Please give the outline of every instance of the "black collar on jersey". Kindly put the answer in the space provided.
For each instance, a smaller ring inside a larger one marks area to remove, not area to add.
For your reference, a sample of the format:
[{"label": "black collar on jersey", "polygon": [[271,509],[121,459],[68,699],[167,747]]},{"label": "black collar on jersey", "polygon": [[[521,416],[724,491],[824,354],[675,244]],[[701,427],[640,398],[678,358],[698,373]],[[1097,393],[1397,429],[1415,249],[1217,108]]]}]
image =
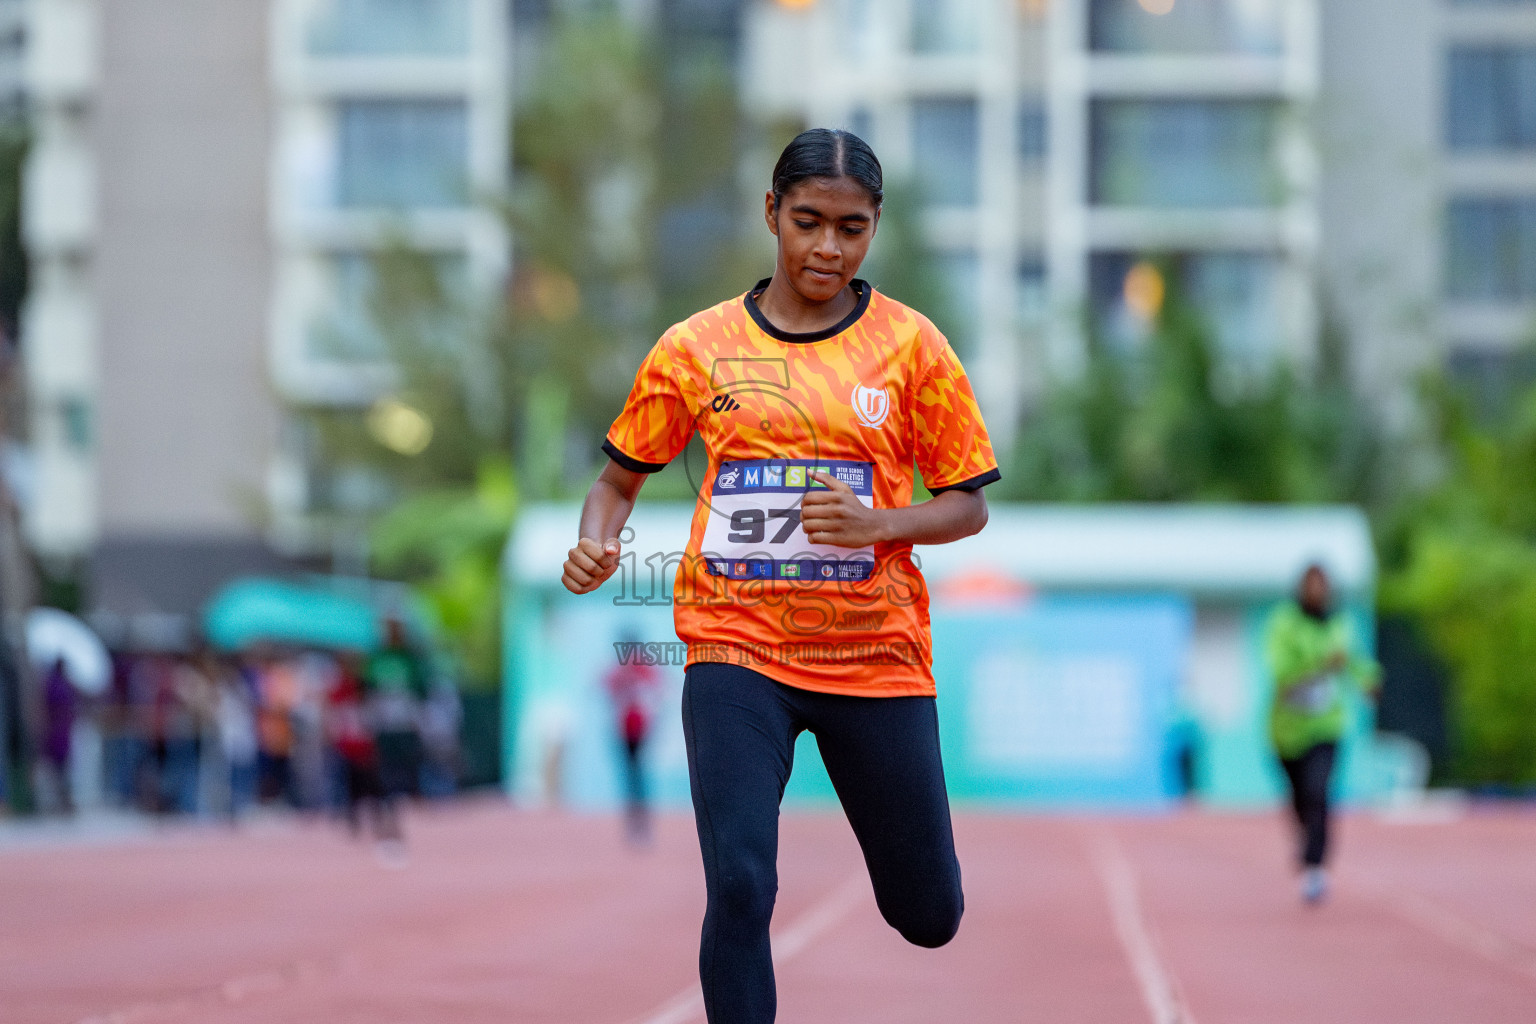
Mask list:
[{"label": "black collar on jersey", "polygon": [[856,278],[851,281],[858,292],[858,299],[854,308],[845,318],[834,325],[820,331],[796,333],[784,331],[772,324],[759,308],[755,297],[770,284],[771,278],[760,280],[744,298],[745,308],[757,325],[769,336],[781,341],[793,343],[809,343],[829,339],[848,329],[862,317],[870,302],[873,290],[867,282]]}]

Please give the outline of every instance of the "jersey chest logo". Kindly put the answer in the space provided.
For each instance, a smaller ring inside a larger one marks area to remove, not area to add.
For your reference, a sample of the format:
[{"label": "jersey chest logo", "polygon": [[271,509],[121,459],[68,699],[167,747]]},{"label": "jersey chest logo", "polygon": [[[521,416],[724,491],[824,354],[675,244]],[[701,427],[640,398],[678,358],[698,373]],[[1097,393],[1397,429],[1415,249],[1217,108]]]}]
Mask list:
[{"label": "jersey chest logo", "polygon": [[890,401],[888,393],[884,388],[874,388],[856,384],[850,397],[850,403],[859,422],[866,427],[877,428],[883,425],[890,411]]}]

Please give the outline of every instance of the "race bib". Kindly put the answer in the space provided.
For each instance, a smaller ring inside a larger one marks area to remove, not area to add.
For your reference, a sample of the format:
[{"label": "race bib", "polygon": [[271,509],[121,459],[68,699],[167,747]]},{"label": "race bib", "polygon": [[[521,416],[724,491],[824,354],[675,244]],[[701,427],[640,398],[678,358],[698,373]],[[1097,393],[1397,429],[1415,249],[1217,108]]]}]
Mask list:
[{"label": "race bib", "polygon": [[1306,715],[1317,715],[1330,711],[1338,696],[1339,690],[1336,678],[1330,673],[1291,687],[1284,695],[1284,703],[1293,710]]},{"label": "race bib", "polygon": [[702,547],[709,574],[736,579],[785,579],[866,580],[873,574],[875,562],[873,547],[849,548],[810,543],[801,525],[801,499],[809,492],[827,489],[808,474],[820,470],[845,483],[866,507],[873,507],[873,464],[854,461],[766,459],[722,463],[716,474]]}]

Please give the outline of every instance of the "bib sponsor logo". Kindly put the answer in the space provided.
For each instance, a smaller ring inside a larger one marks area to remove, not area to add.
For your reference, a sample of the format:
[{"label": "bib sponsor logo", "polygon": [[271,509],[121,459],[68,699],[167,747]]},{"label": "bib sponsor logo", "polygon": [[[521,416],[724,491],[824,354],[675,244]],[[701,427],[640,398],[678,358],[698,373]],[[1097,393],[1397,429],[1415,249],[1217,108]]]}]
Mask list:
[{"label": "bib sponsor logo", "polygon": [[806,483],[806,472],[804,466],[791,466],[786,469],[786,477],[784,486],[798,488],[803,488]]},{"label": "bib sponsor logo", "polygon": [[855,466],[849,467],[838,466],[833,474],[835,478],[857,490],[864,488],[865,484],[865,473],[862,467]]},{"label": "bib sponsor logo", "polygon": [[890,411],[890,398],[885,388],[874,388],[856,384],[850,398],[850,402],[858,420],[862,425],[873,428],[877,428],[883,425]]},{"label": "bib sponsor logo", "polygon": [[763,467],[763,484],[767,487],[779,487],[784,486],[783,477],[784,472],[783,467],[771,466]]},{"label": "bib sponsor logo", "polygon": [[733,490],[737,488],[740,474],[739,468],[732,468],[731,470],[720,473],[716,485],[722,489]]}]

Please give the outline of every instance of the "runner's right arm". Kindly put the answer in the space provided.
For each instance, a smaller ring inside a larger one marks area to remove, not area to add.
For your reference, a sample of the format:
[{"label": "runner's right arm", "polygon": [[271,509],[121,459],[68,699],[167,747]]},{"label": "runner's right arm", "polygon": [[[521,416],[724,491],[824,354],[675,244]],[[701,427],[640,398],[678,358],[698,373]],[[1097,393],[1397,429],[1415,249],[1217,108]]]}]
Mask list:
[{"label": "runner's right arm", "polygon": [[584,594],[596,589],[615,571],[621,549],[619,536],[632,510],[647,474],[626,469],[611,460],[590,489],[583,506],[578,544],[570,550],[563,567],[562,584],[574,594]]}]

